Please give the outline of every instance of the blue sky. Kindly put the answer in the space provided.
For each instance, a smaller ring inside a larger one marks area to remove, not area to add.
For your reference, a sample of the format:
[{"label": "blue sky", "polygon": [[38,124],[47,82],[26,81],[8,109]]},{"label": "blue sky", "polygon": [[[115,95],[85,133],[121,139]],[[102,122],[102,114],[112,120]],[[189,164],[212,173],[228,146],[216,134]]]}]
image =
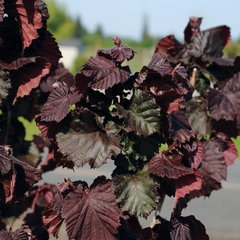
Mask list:
[{"label": "blue sky", "polygon": [[113,0],[87,0],[83,1],[79,0],[55,0],[59,3],[64,4],[68,13],[74,17],[79,15],[82,22],[89,31],[94,31],[99,24],[103,29],[104,34],[111,37],[115,36],[133,38],[131,39],[139,40],[141,36],[144,16],[147,16],[148,22],[149,33],[154,36],[161,36],[163,37],[170,34],[174,34],[178,40],[183,40],[183,31],[188,21],[190,16],[203,17],[201,28],[202,30],[221,25],[226,25],[230,27],[232,39],[240,39],[240,0],[201,0],[197,1],[183,0],[182,1],[178,0],[122,0],[117,1]]}]

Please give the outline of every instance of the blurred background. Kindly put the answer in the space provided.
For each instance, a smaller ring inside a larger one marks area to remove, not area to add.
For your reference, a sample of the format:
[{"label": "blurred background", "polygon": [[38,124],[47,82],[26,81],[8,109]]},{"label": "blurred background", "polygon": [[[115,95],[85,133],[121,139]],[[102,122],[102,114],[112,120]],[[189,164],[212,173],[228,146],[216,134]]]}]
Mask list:
[{"label": "blurred background", "polygon": [[[44,0],[48,5],[49,12],[51,16],[48,22],[48,27],[50,31],[54,36],[59,44],[60,49],[63,55],[62,61],[65,67],[69,69],[71,73],[76,74],[91,55],[95,57],[97,49],[102,48],[111,48],[113,45],[112,37],[118,36],[122,40],[122,44],[127,44],[137,52],[135,58],[128,63],[133,73],[141,70],[143,65],[147,65],[150,61],[156,45],[161,38],[171,34],[174,34],[178,41],[183,42],[183,32],[189,20],[189,16],[203,17],[201,28],[203,30],[222,25],[226,25],[231,28],[231,42],[225,47],[224,52],[225,57],[240,55],[240,13],[240,1],[236,0],[228,1],[207,0],[195,1],[168,1],[154,0],[150,1],[138,0],[124,0],[118,1],[100,0],[91,0],[87,1],[75,0],[66,1],[62,0]],[[238,158],[235,164],[229,167],[228,177],[228,181],[223,183],[223,189],[213,192],[210,198],[201,198],[189,203],[189,207],[182,212],[184,216],[193,214],[198,219],[204,223],[211,240],[240,240],[240,206],[239,202],[240,196],[240,162]],[[99,169],[89,170],[89,166],[79,169],[74,172],[63,169],[58,169],[54,172],[57,173],[53,180],[52,173],[46,175],[45,181],[56,183],[61,181],[64,177],[69,176],[73,181],[83,179],[90,184],[95,177],[99,175],[105,175],[110,178],[110,173],[114,168],[113,163],[110,162]],[[166,199],[164,205],[162,212],[162,216],[169,219],[173,203],[173,199]],[[67,238],[63,227],[59,239],[61,240]],[[141,223],[145,226],[148,226],[151,220],[151,216],[147,221]]]},{"label": "blurred background", "polygon": [[113,44],[112,38],[116,36],[122,39],[122,44],[127,44],[138,53],[128,64],[133,72],[140,71],[143,65],[148,64],[151,58],[156,45],[160,39],[170,34],[174,34],[178,41],[183,42],[183,32],[189,20],[189,16],[203,17],[201,28],[203,30],[222,25],[228,25],[231,29],[232,42],[226,46],[224,52],[225,56],[240,55],[240,28],[239,21],[240,1],[236,0],[228,1],[207,0],[195,1],[179,1],[175,0],[171,1],[152,0],[151,2],[142,0],[124,0],[118,1],[100,0],[92,0],[88,1],[74,0],[67,1],[63,0],[46,0],[51,17],[48,21],[48,27],[50,31],[55,37],[58,42],[63,55],[62,63],[75,75],[90,56],[95,56],[97,49],[102,48],[111,48]]}]

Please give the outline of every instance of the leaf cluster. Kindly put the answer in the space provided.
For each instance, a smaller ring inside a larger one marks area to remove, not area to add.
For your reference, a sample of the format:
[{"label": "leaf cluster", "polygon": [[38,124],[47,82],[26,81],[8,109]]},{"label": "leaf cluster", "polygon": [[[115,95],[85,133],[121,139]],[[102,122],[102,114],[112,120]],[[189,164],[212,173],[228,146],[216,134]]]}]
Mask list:
[{"label": "leaf cluster", "polygon": [[[201,18],[191,18],[185,30],[185,44],[180,44],[172,35],[162,39],[157,46],[151,62],[147,66],[143,66],[140,72],[132,73],[126,62],[133,59],[136,52],[118,38],[113,38],[114,46],[110,49],[99,49],[95,57],[90,57],[74,77],[58,62],[61,54],[53,37],[47,30],[47,21],[49,17],[46,4],[40,0],[24,1],[17,0],[0,3],[2,15],[0,24],[1,50],[0,60],[2,89],[0,93],[1,105],[1,157],[0,172],[1,182],[0,197],[4,206],[9,201],[22,198],[27,190],[28,194],[22,203],[21,213],[29,207],[33,209],[23,220],[30,228],[25,227],[13,233],[5,230],[0,231],[0,239],[26,239],[26,232],[29,239],[48,239],[48,233],[57,237],[62,223],[66,222],[66,229],[69,239],[209,239],[203,224],[191,216],[183,217],[181,213],[191,199],[202,196],[210,196],[211,191],[221,189],[221,181],[227,178],[227,166],[233,163],[238,154],[231,139],[239,130],[239,57],[222,59],[222,50],[229,40],[229,27],[223,26],[200,32]],[[82,180],[74,182],[67,178],[57,186],[48,184],[33,187],[34,183],[40,180],[42,172],[50,171],[60,166],[74,169],[89,164],[91,168],[99,168],[108,161],[114,161],[115,167],[110,180],[103,176],[96,178],[90,187]],[[163,219],[157,211],[158,223],[152,228],[142,229],[136,217],[147,218],[152,211],[159,209],[166,194],[175,198],[170,220]],[[24,126],[17,120],[20,115],[30,120],[35,119],[42,136],[35,136],[33,145],[24,140],[25,132]],[[40,154],[45,148],[49,152],[45,160],[39,166]],[[38,160],[31,167],[15,158],[25,161],[32,159]],[[168,148],[163,151],[158,150],[164,143]]]}]

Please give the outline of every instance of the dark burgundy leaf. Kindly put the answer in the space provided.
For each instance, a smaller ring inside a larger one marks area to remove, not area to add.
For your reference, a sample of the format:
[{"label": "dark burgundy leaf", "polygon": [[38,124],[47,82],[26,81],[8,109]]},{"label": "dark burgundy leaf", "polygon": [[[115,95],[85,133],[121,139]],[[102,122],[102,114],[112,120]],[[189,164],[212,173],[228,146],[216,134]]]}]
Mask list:
[{"label": "dark burgundy leaf", "polygon": [[57,121],[55,122],[60,122],[70,111],[69,107],[79,101],[81,96],[77,92],[69,91],[71,90],[67,87],[61,86],[63,87],[56,88],[51,92],[46,103],[44,105],[42,109],[41,114],[37,115],[36,114],[36,118],[40,117],[40,121],[48,122]]},{"label": "dark burgundy leaf", "polygon": [[62,215],[66,222],[66,228],[69,238],[73,238],[77,240],[88,239],[98,239],[104,237],[105,240],[112,240],[117,239],[117,229],[120,225],[120,217],[122,217],[122,214],[116,203],[115,198],[114,192],[111,186],[112,182],[102,177],[99,177],[90,188],[83,188],[82,184],[78,185],[75,191],[68,194],[64,201],[64,204],[62,210]]},{"label": "dark burgundy leaf", "polygon": [[232,140],[226,135],[220,132],[216,134],[215,138],[213,138],[213,140],[219,147],[223,153],[223,156],[226,162],[227,167],[228,166],[234,163],[234,160],[238,157],[238,153],[236,148]]},{"label": "dark burgundy leaf", "polygon": [[197,228],[193,220],[188,216],[189,217],[183,217],[173,218],[170,222],[171,227],[170,234],[172,240],[191,240],[198,236]]},{"label": "dark burgundy leaf", "polygon": [[211,116],[217,120],[224,119],[228,121],[232,121],[234,120],[236,115],[240,113],[239,108],[240,110],[240,74],[237,74],[225,85],[224,89],[220,92],[214,89],[210,88],[209,87],[208,96],[208,103],[211,114]]},{"label": "dark burgundy leaf", "polygon": [[172,68],[172,67],[166,57],[166,56],[160,53],[156,53],[151,61],[148,66],[148,68],[155,71],[161,75],[162,76],[171,72]]},{"label": "dark burgundy leaf", "polygon": [[156,102],[161,106],[161,110],[163,110],[169,114],[174,111],[181,110],[181,104],[185,105],[184,104],[184,99],[182,95],[181,95],[176,91],[168,91],[158,96],[155,95],[154,97],[156,98]]},{"label": "dark burgundy leaf", "polygon": [[153,232],[152,228],[148,227],[146,228],[145,228],[142,230],[140,238],[137,239],[139,240],[154,240],[158,239],[158,234]]},{"label": "dark burgundy leaf", "polygon": [[159,153],[153,157],[148,164],[148,171],[151,173],[156,175],[160,177],[167,177],[170,179],[178,179],[179,177],[193,173],[193,169],[186,167],[181,163],[182,157],[181,155],[166,155],[163,153]]},{"label": "dark burgundy leaf", "polygon": [[49,76],[46,80],[41,83],[40,87],[43,92],[51,92],[54,88],[54,83],[55,85],[57,84],[60,86],[68,86],[69,88],[71,87],[75,84],[75,80],[73,75],[61,64],[59,64],[53,75]]},{"label": "dark burgundy leaf", "polygon": [[200,27],[202,19],[203,18],[200,18],[192,16],[193,17],[190,17],[188,24],[185,29],[184,32],[184,41],[189,44],[191,41],[194,35],[195,36],[199,31],[200,33]]},{"label": "dark burgundy leaf", "polygon": [[[42,219],[44,226],[47,230],[49,234],[53,234],[54,237],[58,238],[58,234],[61,226],[64,220],[65,219],[62,219],[60,214],[54,210],[54,206],[53,208],[54,203],[50,202],[52,203],[49,203],[42,213],[43,216]],[[61,195],[59,194],[57,194],[54,199],[55,203],[57,198],[58,200]],[[63,201],[63,197],[61,202],[60,203],[62,207]]]},{"label": "dark burgundy leaf", "polygon": [[15,74],[11,76],[13,81],[19,81],[19,86],[14,100],[13,103],[15,103],[17,98],[20,97],[25,97],[23,96],[29,95],[32,90],[38,87],[42,78],[49,74],[51,64],[44,59],[42,58],[37,58],[35,63],[30,63],[25,65],[21,68],[18,70],[16,70]]},{"label": "dark burgundy leaf", "polygon": [[177,41],[173,35],[170,35],[166,37],[162,39],[161,39],[156,48],[155,51],[154,55],[157,53],[163,53],[163,54],[167,52],[170,56],[174,57],[178,57],[180,58],[185,56],[187,52],[184,45]]},{"label": "dark burgundy leaf", "polygon": [[191,138],[195,138],[195,134],[191,131],[191,127],[188,121],[188,117],[186,115],[183,111],[173,111],[168,117],[169,125],[170,129],[170,133],[172,137],[182,143],[187,142],[185,141],[190,141]]},{"label": "dark burgundy leaf", "polygon": [[203,196],[210,196],[212,190],[217,190],[221,188],[221,180],[226,180],[227,174],[227,168],[225,160],[223,156],[223,152],[219,146],[219,144],[212,139],[203,142],[203,158],[201,168],[199,168],[199,172],[202,178],[202,189],[198,191],[193,191],[193,193],[191,193],[191,198]]},{"label": "dark burgundy leaf", "polygon": [[170,222],[158,216],[157,215],[158,220],[159,218],[161,223],[157,224],[152,228],[154,232],[158,234],[158,238],[156,239],[160,240],[162,239],[167,240],[171,240],[170,234],[169,232]]},{"label": "dark burgundy leaf", "polygon": [[22,226],[19,230],[18,228],[15,232],[11,233],[12,239],[15,240],[15,239],[18,240],[28,240],[32,238],[32,233],[28,226],[24,225],[26,226]]},{"label": "dark burgundy leaf", "polygon": [[51,33],[47,31],[46,38],[43,42],[43,48],[42,48],[38,50],[38,54],[42,57],[43,57],[49,60],[53,66],[58,67],[58,64],[59,60],[62,56],[61,52],[60,51],[57,43],[55,40],[55,39]]},{"label": "dark burgundy leaf", "polygon": [[73,162],[77,167],[81,167],[88,162],[91,167],[95,168],[99,167],[106,162],[106,160],[112,156],[112,155],[116,156],[121,152],[120,143],[119,129],[114,122],[108,122],[101,130],[96,122],[95,115],[87,109],[82,109],[79,114],[73,113],[73,117],[65,118],[60,127],[56,136],[58,146],[61,153],[66,157],[67,161]]},{"label": "dark burgundy leaf", "polygon": [[214,131],[217,132],[221,132],[225,134],[229,137],[231,137],[236,138],[238,135],[237,123],[237,119],[235,119],[232,121],[227,121],[223,119],[221,119],[218,121],[214,120],[216,119],[211,119],[211,125]]},{"label": "dark burgundy leaf", "polygon": [[223,53],[222,51],[227,42],[229,41],[230,37],[230,28],[226,26],[220,26],[218,27],[199,32],[194,36],[191,43],[190,44],[190,49],[188,50],[189,54],[190,54],[197,58],[203,56],[222,57]]},{"label": "dark burgundy leaf", "polygon": [[41,180],[42,178],[42,171],[35,168],[31,167],[25,163],[20,161],[13,157],[12,157],[15,170],[16,170],[17,177],[15,187],[15,191],[18,197],[19,196],[20,197],[24,195],[24,193],[32,188],[34,184]]},{"label": "dark burgundy leaf", "polygon": [[197,237],[194,238],[194,240],[209,240],[209,237],[206,232],[205,226],[198,220],[192,215],[188,216],[194,223],[196,225],[197,231]]},{"label": "dark burgundy leaf", "polygon": [[195,174],[190,174],[185,176],[179,177],[181,178],[176,179],[176,189],[174,202],[173,211],[174,216],[178,216],[182,214],[181,213],[182,209],[186,207],[189,200],[190,193],[195,190],[200,190],[202,187],[202,179],[200,175],[196,170],[194,173]]},{"label": "dark burgundy leaf", "polygon": [[79,73],[80,73],[91,79],[91,81],[88,86],[90,86],[97,89],[107,89],[112,87],[116,84],[121,83],[123,83],[127,81],[130,75],[130,70],[125,67],[126,68],[120,68],[115,66],[115,62],[107,59],[103,57],[91,57],[87,62],[82,68]]},{"label": "dark burgundy leaf", "polygon": [[38,34],[37,30],[41,28],[42,28],[43,24],[42,23],[42,15],[38,9],[37,4],[38,1],[36,0],[33,2],[28,2],[20,0],[15,1],[11,0],[4,3],[5,5],[5,12],[14,16],[18,21],[20,23],[19,26],[21,33],[23,44],[24,49],[30,45],[34,39],[38,38]]}]

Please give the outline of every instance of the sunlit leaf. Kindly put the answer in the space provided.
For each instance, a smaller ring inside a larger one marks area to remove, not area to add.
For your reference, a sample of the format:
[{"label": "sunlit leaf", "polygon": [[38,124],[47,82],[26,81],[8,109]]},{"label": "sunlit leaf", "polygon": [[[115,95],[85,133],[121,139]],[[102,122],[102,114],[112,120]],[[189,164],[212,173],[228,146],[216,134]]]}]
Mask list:
[{"label": "sunlit leaf", "polygon": [[182,159],[181,155],[166,155],[163,153],[158,153],[152,158],[148,164],[148,171],[153,174],[154,174],[160,177],[167,177],[170,179],[176,179],[182,176],[187,175],[193,173],[192,169],[188,167],[186,167],[181,163],[181,159]]},{"label": "sunlit leaf", "polygon": [[42,15],[37,6],[38,1],[37,0],[31,1],[25,1],[19,0],[15,1],[11,0],[5,2],[5,13],[13,15],[18,21],[20,23],[19,26],[20,29],[23,42],[24,49],[30,45],[34,39],[38,38],[38,34],[37,30],[43,27],[42,20]]},{"label": "sunlit leaf", "polygon": [[112,87],[116,84],[121,83],[123,83],[127,81],[130,75],[130,73],[129,69],[116,67],[114,61],[109,60],[103,57],[91,57],[87,62],[82,68],[80,72],[81,73],[85,76],[91,79],[92,79],[90,86],[97,89],[107,89]]},{"label": "sunlit leaf", "polygon": [[114,240],[118,239],[117,236],[117,229],[120,225],[120,218],[122,214],[116,203],[115,198],[114,192],[112,188],[112,182],[109,180],[107,180],[103,177],[98,177],[94,182],[89,188],[83,188],[82,184],[79,184],[74,192],[69,193],[65,199],[62,211],[63,218],[65,219],[66,225],[66,230],[69,238],[79,240],[85,239],[88,240],[95,239]]}]

